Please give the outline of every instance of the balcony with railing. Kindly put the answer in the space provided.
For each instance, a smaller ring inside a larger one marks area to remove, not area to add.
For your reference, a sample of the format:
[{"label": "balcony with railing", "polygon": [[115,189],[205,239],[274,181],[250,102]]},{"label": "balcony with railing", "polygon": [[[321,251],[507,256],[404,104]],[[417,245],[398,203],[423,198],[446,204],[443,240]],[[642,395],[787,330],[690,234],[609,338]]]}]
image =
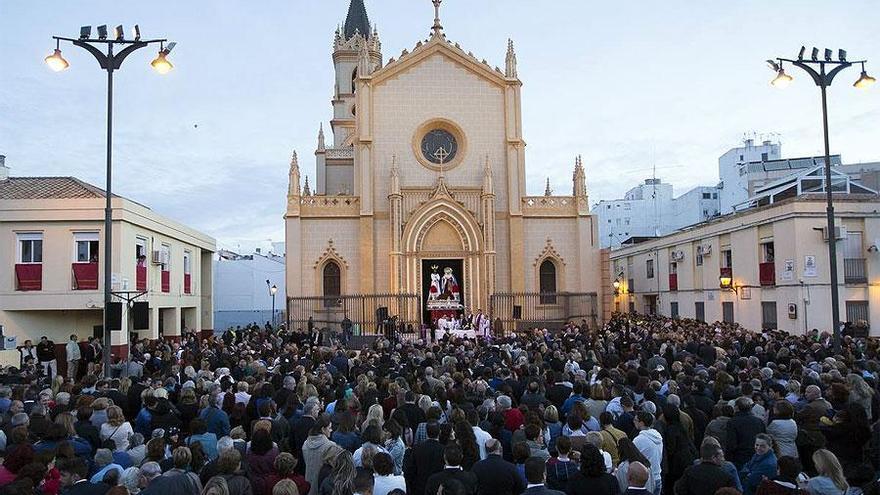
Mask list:
[{"label": "balcony with railing", "polygon": [[668,276],[669,290],[672,291],[678,291],[677,274],[669,274]]},{"label": "balcony with railing", "polygon": [[775,286],[775,274],[775,263],[771,261],[772,262],[764,262],[759,264],[759,281],[761,286]]},{"label": "balcony with railing", "polygon": [[867,284],[866,264],[866,260],[863,258],[844,258],[844,282],[847,284]]},{"label": "balcony with railing", "polygon": [[86,263],[73,263],[72,266],[74,284],[73,290],[98,290],[98,275],[99,271],[97,262],[88,262]]},{"label": "balcony with railing", "polygon": [[136,290],[141,291],[147,291],[147,266],[138,264],[136,267]]},{"label": "balcony with railing", "polygon": [[15,265],[16,282],[17,280],[16,290],[21,291],[38,291],[42,290],[42,263],[21,263]]}]

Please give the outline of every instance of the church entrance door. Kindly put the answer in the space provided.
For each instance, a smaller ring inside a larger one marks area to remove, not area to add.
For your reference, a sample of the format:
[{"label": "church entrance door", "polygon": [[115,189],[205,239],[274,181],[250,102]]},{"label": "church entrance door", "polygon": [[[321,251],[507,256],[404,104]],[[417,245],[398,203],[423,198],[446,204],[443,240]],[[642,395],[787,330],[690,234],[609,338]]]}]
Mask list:
[{"label": "church entrance door", "polygon": [[448,320],[462,316],[465,298],[465,290],[464,263],[462,258],[441,259],[433,258],[421,259],[421,294],[423,313],[423,321],[433,328],[437,327],[435,322],[442,317]]}]

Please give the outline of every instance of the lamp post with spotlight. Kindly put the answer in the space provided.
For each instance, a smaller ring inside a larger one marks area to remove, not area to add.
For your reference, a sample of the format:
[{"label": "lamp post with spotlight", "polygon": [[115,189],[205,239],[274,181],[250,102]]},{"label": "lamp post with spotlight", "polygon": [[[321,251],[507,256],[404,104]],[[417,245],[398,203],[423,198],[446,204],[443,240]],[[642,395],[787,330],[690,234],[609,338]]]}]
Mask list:
[{"label": "lamp post with spotlight", "polygon": [[[93,39],[91,26],[85,26],[80,29],[80,35],[78,39],[55,36],[51,37],[57,42],[53,53],[45,58],[46,64],[54,71],[59,72],[69,68],[69,62],[63,58],[60,46],[61,41],[67,42],[84,49],[94,56],[102,69],[107,71],[107,113],[105,215],[104,222],[104,310],[103,314],[104,372],[106,377],[111,377],[110,358],[112,346],[108,314],[112,296],[112,267],[111,263],[112,247],[112,208],[111,204],[112,194],[112,121],[113,99],[113,73],[121,68],[122,62],[134,51],[152,44],[159,44],[158,56],[150,63],[154,70],[161,74],[166,74],[174,67],[166,58],[177,43],[172,42],[165,45],[166,39],[141,40],[139,25],[134,26],[132,39],[126,39],[122,25],[115,27],[112,37],[108,37],[107,25],[102,25],[97,27],[98,37]],[[113,53],[116,46],[123,47],[118,53]]]},{"label": "lamp post with spotlight", "polygon": [[275,301],[275,296],[278,290],[277,286],[272,283],[270,287],[270,282],[267,278],[266,283],[270,294],[272,298],[272,327],[274,331],[276,324]]},{"label": "lamp post with spotlight", "polygon": [[785,73],[783,63],[789,63],[807,72],[820,89],[825,156],[825,183],[827,207],[826,208],[827,222],[833,332],[834,340],[834,353],[840,353],[841,335],[839,307],[838,281],[835,226],[831,174],[830,152],[826,93],[835,76],[843,70],[855,64],[860,64],[862,70],[859,78],[852,85],[860,90],[875,84],[876,79],[868,75],[865,70],[866,60],[848,61],[846,50],[838,50],[838,60],[833,60],[833,53],[831,49],[824,49],[824,59],[819,60],[819,49],[814,47],[810,59],[804,59],[805,46],[801,46],[797,59],[776,58],[767,61],[769,65],[777,74],[770,84],[778,88],[786,88],[792,81],[794,77]]}]

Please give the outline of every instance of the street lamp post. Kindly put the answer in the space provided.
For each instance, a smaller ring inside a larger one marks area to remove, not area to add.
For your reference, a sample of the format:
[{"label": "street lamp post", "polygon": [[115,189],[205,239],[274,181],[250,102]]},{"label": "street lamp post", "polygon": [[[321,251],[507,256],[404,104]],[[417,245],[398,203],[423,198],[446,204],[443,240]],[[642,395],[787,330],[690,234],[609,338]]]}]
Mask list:
[{"label": "street lamp post", "polygon": [[[786,88],[794,78],[784,72],[783,63],[789,63],[807,72],[820,89],[825,157],[825,171],[826,207],[831,294],[832,316],[834,343],[834,352],[839,354],[841,347],[841,331],[840,324],[835,225],[832,187],[829,136],[827,110],[827,88],[838,73],[854,64],[860,64],[862,69],[860,76],[853,86],[860,89],[866,88],[874,83],[875,79],[867,74],[865,70],[866,60],[854,61],[846,61],[846,50],[838,50],[838,60],[832,60],[833,51],[829,49],[824,49],[824,59],[820,61],[818,48],[813,47],[810,59],[804,59],[805,47],[801,46],[797,59],[776,58],[766,61],[776,73],[776,77],[770,83],[775,87]],[[830,70],[826,71],[826,65]]]},{"label": "street lamp post", "polygon": [[278,290],[277,286],[272,283],[270,287],[270,282],[267,278],[266,282],[269,289],[270,294],[272,298],[272,327],[275,331],[276,322],[275,301],[275,296]]},{"label": "street lamp post", "polygon": [[[69,64],[61,55],[60,44],[63,40],[84,49],[94,56],[102,69],[107,71],[107,113],[105,214],[104,223],[104,310],[103,314],[104,350],[104,375],[111,377],[110,358],[112,345],[109,324],[109,307],[112,297],[112,266],[111,262],[112,248],[112,138],[113,72],[119,70],[124,59],[136,50],[156,43],[160,45],[158,56],[151,62],[151,66],[161,74],[166,74],[174,67],[166,58],[176,44],[172,42],[165,46],[166,39],[141,40],[139,25],[133,27],[133,39],[125,39],[123,27],[118,25],[114,30],[112,38],[108,38],[107,25],[97,27],[98,37],[92,39],[91,26],[81,27],[79,39],[56,36],[51,37],[56,41],[56,47],[53,53],[44,59],[52,71],[60,72],[68,68]],[[114,48],[117,44],[123,48],[119,52],[114,54]],[[101,50],[100,46],[106,46],[106,54]]]}]

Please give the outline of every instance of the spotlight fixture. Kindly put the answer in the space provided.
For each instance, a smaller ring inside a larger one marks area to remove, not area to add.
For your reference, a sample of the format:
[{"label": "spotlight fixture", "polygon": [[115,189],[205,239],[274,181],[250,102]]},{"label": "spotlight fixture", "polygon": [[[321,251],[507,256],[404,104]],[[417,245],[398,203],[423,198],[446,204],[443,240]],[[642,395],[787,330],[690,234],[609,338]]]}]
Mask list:
[{"label": "spotlight fixture", "polygon": [[120,41],[124,40],[124,30],[122,25],[118,25],[114,30],[115,40]]},{"label": "spotlight fixture", "polygon": [[60,46],[60,40],[56,40],[56,48],[52,54],[48,56],[44,59],[49,68],[54,71],[57,72],[63,71],[69,67],[69,63],[64,59],[61,53]]},{"label": "spotlight fixture", "polygon": [[825,61],[832,61],[832,50],[826,48],[824,51],[824,57]]},{"label": "spotlight fixture", "polygon": [[82,26],[80,30],[80,39],[88,39],[91,35],[91,26]]},{"label": "spotlight fixture", "polygon": [[768,63],[772,69],[776,72],[776,77],[771,80],[770,84],[775,87],[782,89],[786,87],[790,84],[793,79],[793,77],[785,73],[784,69],[782,66],[781,62],[777,64],[777,63],[771,60],[768,60]]},{"label": "spotlight fixture", "polygon": [[806,48],[804,45],[802,45],[799,51],[797,59],[799,60],[803,60],[803,58]]},{"label": "spotlight fixture", "polygon": [[139,25],[136,24],[132,29],[132,36],[135,42],[136,41],[140,41],[141,36],[139,28]]},{"label": "spotlight fixture", "polygon": [[818,57],[819,49],[815,47],[812,48],[811,56],[811,60],[814,61],[818,61]]},{"label": "spotlight fixture", "polygon": [[101,40],[106,40],[107,36],[107,26],[105,25],[101,25],[97,27],[98,33],[98,39]]},{"label": "spotlight fixture", "polygon": [[842,49],[839,49],[838,52],[838,57],[839,61],[844,62],[846,62],[847,53],[846,50]]},{"label": "spotlight fixture", "polygon": [[167,56],[176,45],[176,42],[170,42],[166,48],[163,42],[160,46],[160,49],[156,58],[151,62],[151,66],[160,74],[166,74],[173,69],[173,65],[167,60]]},{"label": "spotlight fixture", "polygon": [[862,70],[860,76],[853,86],[860,89],[865,89],[872,85],[876,82],[875,78],[867,74],[864,67],[864,62],[862,62]]}]

